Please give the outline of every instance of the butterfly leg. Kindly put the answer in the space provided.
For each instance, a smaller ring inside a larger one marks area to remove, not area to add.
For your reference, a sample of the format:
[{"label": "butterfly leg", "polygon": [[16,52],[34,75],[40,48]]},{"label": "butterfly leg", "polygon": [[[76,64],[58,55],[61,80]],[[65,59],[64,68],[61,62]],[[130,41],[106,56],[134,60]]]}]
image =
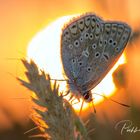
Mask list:
[{"label": "butterfly leg", "polygon": [[92,106],[95,114],[96,114],[96,110],[93,100],[92,101]]},{"label": "butterfly leg", "polygon": [[84,100],[82,100],[82,103],[80,108],[79,115],[81,115],[82,110],[84,102]]},{"label": "butterfly leg", "polygon": [[68,100],[70,103],[72,99],[73,99],[74,95],[70,95],[70,98]]},{"label": "butterfly leg", "polygon": [[[75,97],[74,99],[73,97],[73,99],[71,102],[72,105],[76,104],[80,102],[80,99]],[[73,100],[74,102],[76,100],[78,101],[72,104]]]}]

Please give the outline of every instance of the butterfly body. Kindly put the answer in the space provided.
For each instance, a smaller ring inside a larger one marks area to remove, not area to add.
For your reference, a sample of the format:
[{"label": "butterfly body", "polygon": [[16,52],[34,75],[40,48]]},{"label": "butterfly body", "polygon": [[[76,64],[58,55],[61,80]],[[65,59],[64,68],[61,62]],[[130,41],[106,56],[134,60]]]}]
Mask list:
[{"label": "butterfly body", "polygon": [[64,69],[64,71],[68,79],[68,81],[69,87],[72,93],[79,97],[84,97],[85,101],[90,102],[92,97],[91,92],[90,92],[95,86],[101,82],[101,81],[109,71],[114,65],[119,58],[123,51],[129,39],[131,33],[131,29],[127,24],[120,22],[108,21],[104,21],[100,18],[94,14],[90,13],[89,14],[85,14],[74,19],[67,24],[62,31],[61,42],[61,54],[62,62]]}]

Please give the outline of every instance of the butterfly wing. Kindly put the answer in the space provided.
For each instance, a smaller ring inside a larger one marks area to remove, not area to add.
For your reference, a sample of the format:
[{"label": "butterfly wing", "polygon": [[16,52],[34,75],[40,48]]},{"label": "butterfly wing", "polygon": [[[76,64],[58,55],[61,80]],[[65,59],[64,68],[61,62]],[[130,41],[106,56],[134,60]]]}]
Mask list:
[{"label": "butterfly wing", "polygon": [[84,93],[90,90],[96,86],[104,77],[116,62],[122,53],[128,41],[130,36],[131,30],[129,26],[123,23],[119,22],[105,22],[94,14],[88,14],[81,16],[71,21],[63,30],[61,40],[61,53],[62,61],[64,68],[64,70],[69,80],[72,81],[76,78],[76,83],[77,87],[81,90],[81,93]]}]

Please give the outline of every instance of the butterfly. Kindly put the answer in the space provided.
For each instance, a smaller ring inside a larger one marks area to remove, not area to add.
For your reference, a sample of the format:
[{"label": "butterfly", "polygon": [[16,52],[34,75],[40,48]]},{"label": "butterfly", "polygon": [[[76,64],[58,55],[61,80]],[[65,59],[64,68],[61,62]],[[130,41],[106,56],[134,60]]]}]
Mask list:
[{"label": "butterfly", "polygon": [[77,98],[82,97],[85,102],[90,102],[93,100],[91,90],[96,86],[97,86],[118,60],[126,46],[129,40],[131,34],[131,30],[130,26],[125,23],[121,22],[113,21],[105,21],[96,15],[92,13],[87,13],[73,19],[67,24],[66,24],[62,30],[61,39],[61,58],[65,74],[67,76],[68,80],[69,89]]}]

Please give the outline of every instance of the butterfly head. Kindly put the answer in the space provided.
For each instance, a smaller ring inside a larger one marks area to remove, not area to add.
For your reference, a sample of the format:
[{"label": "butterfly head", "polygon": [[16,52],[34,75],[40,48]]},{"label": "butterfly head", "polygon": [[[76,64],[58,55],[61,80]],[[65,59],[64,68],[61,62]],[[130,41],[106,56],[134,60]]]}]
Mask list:
[{"label": "butterfly head", "polygon": [[91,102],[93,100],[91,91],[87,91],[89,92],[84,93],[83,97],[85,102]]}]

